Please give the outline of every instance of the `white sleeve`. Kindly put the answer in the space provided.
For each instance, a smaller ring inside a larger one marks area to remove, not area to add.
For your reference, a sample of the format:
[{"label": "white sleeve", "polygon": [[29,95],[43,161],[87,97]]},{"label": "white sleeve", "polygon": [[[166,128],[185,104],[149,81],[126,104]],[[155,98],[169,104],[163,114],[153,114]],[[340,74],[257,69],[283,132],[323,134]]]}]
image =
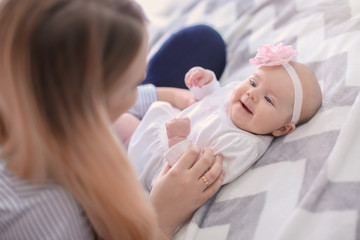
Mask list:
[{"label": "white sleeve", "polygon": [[240,136],[234,133],[235,134],[226,134],[216,139],[212,142],[210,146],[214,151],[215,154],[221,153],[224,156],[223,167],[225,173],[224,180],[223,184],[229,183],[235,179],[242,174],[261,157],[265,150],[265,147],[263,150],[260,144],[251,140],[245,136]]},{"label": "white sleeve", "polygon": [[196,87],[190,88],[190,90],[195,98],[195,99],[200,100],[204,98],[206,96],[212,93],[216,90],[220,88],[220,85],[214,73],[212,73],[213,75],[213,80],[209,83],[201,87],[202,88]]}]

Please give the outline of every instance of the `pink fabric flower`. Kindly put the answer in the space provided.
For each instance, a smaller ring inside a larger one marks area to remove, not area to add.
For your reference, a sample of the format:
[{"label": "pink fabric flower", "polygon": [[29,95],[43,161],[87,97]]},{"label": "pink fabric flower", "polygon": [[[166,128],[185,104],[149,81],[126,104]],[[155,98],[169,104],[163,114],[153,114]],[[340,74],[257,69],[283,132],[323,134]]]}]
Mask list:
[{"label": "pink fabric flower", "polygon": [[252,64],[256,66],[274,66],[281,65],[287,63],[294,57],[298,55],[298,52],[291,47],[293,46],[284,46],[284,43],[281,42],[276,45],[261,45],[259,49],[257,51],[255,58],[252,58],[248,61]]}]

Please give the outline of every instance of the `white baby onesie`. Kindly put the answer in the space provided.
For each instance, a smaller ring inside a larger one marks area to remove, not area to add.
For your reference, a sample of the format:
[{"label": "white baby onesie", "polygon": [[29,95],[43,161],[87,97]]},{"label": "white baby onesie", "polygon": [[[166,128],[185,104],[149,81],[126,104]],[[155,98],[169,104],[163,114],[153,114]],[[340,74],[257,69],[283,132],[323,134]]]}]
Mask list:
[{"label": "white baby onesie", "polygon": [[[167,160],[172,166],[187,148],[192,144],[196,144],[201,148],[209,147],[213,150],[215,154],[221,153],[224,157],[223,166],[225,173],[224,184],[229,183],[246,171],[251,165],[261,157],[269,146],[273,138],[272,136],[257,135],[244,131],[236,127],[232,122],[229,116],[228,109],[228,104],[233,90],[239,82],[232,82],[224,87],[218,88],[198,102],[181,111],[164,102],[157,102],[153,103],[143,118],[141,123],[133,135],[129,144],[128,153],[136,168],[145,187],[150,191],[154,180],[164,165]],[[186,140],[174,145],[170,150],[168,147],[168,140],[166,132],[165,123],[171,119],[185,117],[190,118],[191,127],[191,131]]]}]

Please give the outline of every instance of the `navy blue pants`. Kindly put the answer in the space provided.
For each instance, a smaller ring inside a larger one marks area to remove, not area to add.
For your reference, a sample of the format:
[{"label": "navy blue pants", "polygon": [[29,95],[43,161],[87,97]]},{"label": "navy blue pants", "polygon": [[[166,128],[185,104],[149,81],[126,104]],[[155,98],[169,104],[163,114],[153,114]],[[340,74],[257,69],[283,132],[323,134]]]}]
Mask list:
[{"label": "navy blue pants", "polygon": [[169,37],[154,56],[150,60],[148,65],[147,76],[143,84],[151,83],[159,87],[171,87],[186,88],[184,82],[184,78],[189,69],[195,66],[200,66],[204,68],[212,70],[219,79],[225,67],[226,61],[226,46],[223,39],[218,32],[209,26],[205,25],[195,25],[193,26],[187,27]]}]

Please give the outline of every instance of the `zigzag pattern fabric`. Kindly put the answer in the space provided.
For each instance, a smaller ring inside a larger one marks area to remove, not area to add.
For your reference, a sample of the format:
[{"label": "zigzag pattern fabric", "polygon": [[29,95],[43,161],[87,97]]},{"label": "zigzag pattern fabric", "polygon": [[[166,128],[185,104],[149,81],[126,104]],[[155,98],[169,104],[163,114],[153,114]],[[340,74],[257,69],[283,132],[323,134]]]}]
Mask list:
[{"label": "zigzag pattern fabric", "polygon": [[220,240],[254,239],[258,240],[277,239],[282,240],[293,239],[360,239],[360,91],[360,2],[356,0],[321,0],[317,1],[297,0],[190,0],[181,1],[161,0],[158,8],[150,8],[146,0],[139,0],[144,6],[150,19],[151,49],[150,53],[154,53],[169,35],[185,26],[202,23],[210,25],[219,31],[227,43],[228,51],[227,67],[220,81],[222,85],[235,80],[245,79],[256,68],[247,62],[254,55],[261,44],[273,44],[282,41],[298,50],[299,56],[295,59],[310,66],[318,77],[323,93],[323,105],[315,117],[292,133],[284,137],[277,138],[260,160],[245,173],[234,181],[222,187],[219,192],[196,212],[190,221],[183,225],[175,235],[175,239]]}]

